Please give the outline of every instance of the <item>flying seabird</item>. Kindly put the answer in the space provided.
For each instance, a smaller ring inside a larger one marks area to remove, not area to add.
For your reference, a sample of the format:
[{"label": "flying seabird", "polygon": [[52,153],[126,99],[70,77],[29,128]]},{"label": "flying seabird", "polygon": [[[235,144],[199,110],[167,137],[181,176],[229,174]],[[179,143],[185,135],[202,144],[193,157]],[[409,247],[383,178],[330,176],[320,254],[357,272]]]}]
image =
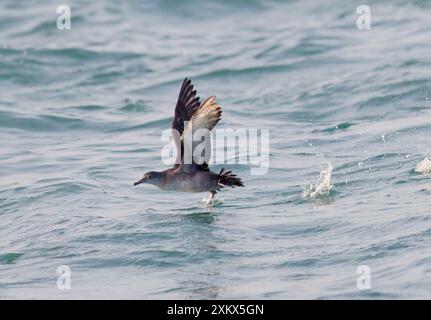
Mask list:
[{"label": "flying seabird", "polygon": [[[211,147],[210,136],[210,132],[221,119],[221,108],[216,101],[216,96],[209,96],[204,102],[200,103],[190,79],[185,78],[181,86],[172,124],[172,129],[176,147],[177,155],[175,163],[173,167],[160,172],[154,171],[150,171],[145,174],[142,179],[134,183],[134,186],[144,183],[152,184],[163,190],[190,192],[209,192],[210,196],[208,200],[211,201],[219,190],[224,187],[244,186],[242,180],[230,171],[223,169],[218,173],[210,171],[207,163]],[[194,152],[202,140],[197,142],[190,139],[200,130],[203,134],[205,145],[205,157],[204,161],[195,156]]]}]

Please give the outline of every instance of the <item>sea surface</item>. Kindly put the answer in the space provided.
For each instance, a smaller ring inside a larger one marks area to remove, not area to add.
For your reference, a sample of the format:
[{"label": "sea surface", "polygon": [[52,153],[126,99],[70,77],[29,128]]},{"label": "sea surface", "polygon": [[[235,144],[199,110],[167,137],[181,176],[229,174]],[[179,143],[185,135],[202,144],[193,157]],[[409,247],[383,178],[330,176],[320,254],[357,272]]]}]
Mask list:
[{"label": "sea surface", "polygon": [[[63,299],[90,298],[112,299],[430,299],[431,293],[431,162],[428,158],[431,147],[431,1],[395,0],[368,1],[371,11],[371,30],[357,28],[357,7],[365,3],[351,0],[301,1],[224,0],[220,1],[163,0],[157,1],[71,1],[1,0],[0,5],[0,299]],[[224,189],[213,207],[201,202],[207,194],[166,192],[149,185],[131,186],[147,171],[168,168],[161,160],[162,132],[170,127],[178,92],[184,77],[191,77],[201,99],[214,94],[223,109],[223,117],[217,128],[270,129],[269,170],[264,176],[251,174],[252,163],[210,165],[215,172],[226,166],[243,179],[246,188]],[[57,5],[68,4],[71,9],[71,29],[57,30]]]}]

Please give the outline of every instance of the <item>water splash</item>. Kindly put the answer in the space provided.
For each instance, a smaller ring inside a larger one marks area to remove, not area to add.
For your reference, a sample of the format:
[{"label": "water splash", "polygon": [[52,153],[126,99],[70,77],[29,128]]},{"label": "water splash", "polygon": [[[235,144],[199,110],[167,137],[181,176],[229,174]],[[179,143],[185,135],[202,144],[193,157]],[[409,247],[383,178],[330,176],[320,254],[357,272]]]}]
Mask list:
[{"label": "water splash", "polygon": [[317,198],[323,196],[329,195],[332,188],[333,187],[332,182],[332,177],[333,167],[331,163],[327,161],[326,167],[320,171],[320,175],[316,183],[306,187],[303,193],[303,197],[307,199]]},{"label": "water splash", "polygon": [[209,194],[208,196],[203,198],[201,202],[204,208],[208,208],[213,207],[219,204],[223,203],[224,200],[221,198],[216,197],[212,198],[211,197]]},{"label": "water splash", "polygon": [[429,175],[431,172],[431,161],[429,157],[426,157],[426,158],[417,164],[415,168],[415,172],[419,173],[423,175]]}]

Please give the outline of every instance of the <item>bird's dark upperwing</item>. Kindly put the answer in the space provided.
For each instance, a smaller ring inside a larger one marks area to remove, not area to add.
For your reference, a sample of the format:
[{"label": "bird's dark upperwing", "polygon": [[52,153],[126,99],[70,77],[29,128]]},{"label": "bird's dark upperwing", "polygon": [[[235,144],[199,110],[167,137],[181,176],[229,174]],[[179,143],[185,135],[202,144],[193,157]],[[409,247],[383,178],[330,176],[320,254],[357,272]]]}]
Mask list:
[{"label": "bird's dark upperwing", "polygon": [[177,153],[176,162],[175,160],[174,168],[178,167],[181,162],[183,152],[183,148],[180,136],[183,134],[185,124],[183,123],[190,121],[193,114],[199,108],[200,104],[199,97],[196,97],[196,91],[193,86],[190,79],[185,78],[182,84],[179,94],[177,103],[175,109],[174,118],[172,123],[173,135],[175,142]]},{"label": "bird's dark upperwing", "polygon": [[196,97],[196,91],[193,86],[190,79],[185,78],[182,84],[179,94],[178,99],[175,110],[174,118],[172,124],[172,128],[177,130],[180,135],[184,132],[184,122],[190,120],[195,111],[199,108],[200,104],[199,97]]}]

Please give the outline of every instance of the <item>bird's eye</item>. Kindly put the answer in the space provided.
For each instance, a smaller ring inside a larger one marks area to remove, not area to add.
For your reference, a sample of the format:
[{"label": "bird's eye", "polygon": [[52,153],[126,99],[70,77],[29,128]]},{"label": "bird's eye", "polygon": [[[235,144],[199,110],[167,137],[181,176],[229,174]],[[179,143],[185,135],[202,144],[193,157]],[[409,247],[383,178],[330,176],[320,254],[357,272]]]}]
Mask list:
[{"label": "bird's eye", "polygon": [[151,179],[152,179],[152,175],[148,175],[148,178]]}]

